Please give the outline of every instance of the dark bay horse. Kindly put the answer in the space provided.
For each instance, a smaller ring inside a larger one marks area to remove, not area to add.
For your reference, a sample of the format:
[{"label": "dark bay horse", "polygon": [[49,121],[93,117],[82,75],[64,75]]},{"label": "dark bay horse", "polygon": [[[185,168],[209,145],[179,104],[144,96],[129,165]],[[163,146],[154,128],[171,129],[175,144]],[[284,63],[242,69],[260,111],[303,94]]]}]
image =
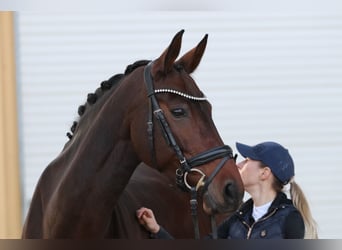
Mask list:
[{"label": "dark bay horse", "polygon": [[[119,226],[123,224],[134,224],[138,229],[138,222],[124,218],[134,218],[135,209],[142,205],[150,206],[162,218],[166,216],[170,220],[161,221],[167,228],[182,227],[180,218],[188,218],[189,210],[183,208],[189,205],[183,201],[184,194],[181,190],[195,189],[202,194],[200,198],[206,213],[211,214],[228,212],[237,208],[241,201],[243,193],[243,186],[230,147],[223,143],[211,118],[211,106],[190,75],[199,65],[207,43],[207,34],[198,45],[177,60],[180,50],[183,30],[176,34],[167,48],[158,58],[152,61],[140,61],[128,66],[124,74],[116,75],[101,84],[94,94],[88,94],[87,103],[79,108],[80,120],[73,124],[69,138],[62,151],[47,167],[42,174],[36,187],[23,229],[22,238],[144,238],[145,231]],[[179,232],[176,236],[186,238],[189,234]],[[179,206],[170,206],[173,202],[182,201]],[[199,215],[205,214],[203,209],[199,209]],[[137,167],[142,162],[146,165]]]}]

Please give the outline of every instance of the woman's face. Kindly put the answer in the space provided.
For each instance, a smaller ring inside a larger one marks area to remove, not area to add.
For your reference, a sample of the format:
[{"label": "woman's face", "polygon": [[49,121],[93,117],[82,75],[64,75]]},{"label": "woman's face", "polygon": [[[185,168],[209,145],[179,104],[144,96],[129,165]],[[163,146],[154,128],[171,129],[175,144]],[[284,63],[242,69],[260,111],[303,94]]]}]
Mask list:
[{"label": "woman's face", "polygon": [[262,173],[262,170],[260,161],[257,161],[247,158],[237,164],[243,183],[246,191],[252,187],[258,184],[260,180],[260,177]]}]

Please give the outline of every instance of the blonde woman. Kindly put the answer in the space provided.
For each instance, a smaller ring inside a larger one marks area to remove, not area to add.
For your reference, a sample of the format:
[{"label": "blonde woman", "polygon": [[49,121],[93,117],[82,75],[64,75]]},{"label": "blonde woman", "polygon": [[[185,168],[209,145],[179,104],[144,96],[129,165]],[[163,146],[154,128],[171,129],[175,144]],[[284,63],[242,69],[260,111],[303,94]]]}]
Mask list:
[{"label": "blonde woman", "polygon": [[[218,238],[229,239],[279,239],[283,238],[288,239],[317,238],[316,224],[312,217],[307,201],[301,189],[294,181],[294,163],[287,149],[275,142],[264,142],[253,146],[240,143],[236,143],[236,147],[240,154],[245,158],[238,166],[244,186],[246,192],[250,194],[251,198],[244,203],[234,214],[221,223],[218,229]],[[152,210],[143,207],[136,211],[139,222],[151,233],[153,238],[166,239],[171,239],[172,237],[166,230],[157,223]],[[291,184],[290,191],[291,199],[289,199],[283,191],[284,185]]]}]

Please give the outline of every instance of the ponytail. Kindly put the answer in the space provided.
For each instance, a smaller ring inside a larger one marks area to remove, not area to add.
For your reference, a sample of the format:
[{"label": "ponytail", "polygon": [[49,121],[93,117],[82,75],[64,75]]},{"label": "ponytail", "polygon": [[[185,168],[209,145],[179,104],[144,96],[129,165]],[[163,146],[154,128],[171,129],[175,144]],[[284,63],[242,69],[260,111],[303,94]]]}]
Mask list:
[{"label": "ponytail", "polygon": [[307,239],[317,239],[318,237],[317,229],[317,225],[315,221],[312,216],[309,206],[308,202],[304,194],[304,193],[298,184],[293,180],[290,183],[290,193],[292,201],[294,205],[298,210],[301,214],[303,218],[305,226],[305,234],[304,238]]},{"label": "ponytail", "polygon": [[[289,191],[293,204],[300,213],[303,218],[305,227],[305,233],[304,238],[307,239],[318,239],[317,224],[312,215],[309,206],[309,204],[304,194],[304,193],[300,187],[294,180],[294,178],[292,178],[289,183],[290,183],[290,189]],[[283,183],[277,178],[273,175],[274,176],[274,180],[272,184],[272,186],[276,192],[282,192],[286,193],[285,187]],[[267,167],[265,164],[261,163],[261,168]]]}]

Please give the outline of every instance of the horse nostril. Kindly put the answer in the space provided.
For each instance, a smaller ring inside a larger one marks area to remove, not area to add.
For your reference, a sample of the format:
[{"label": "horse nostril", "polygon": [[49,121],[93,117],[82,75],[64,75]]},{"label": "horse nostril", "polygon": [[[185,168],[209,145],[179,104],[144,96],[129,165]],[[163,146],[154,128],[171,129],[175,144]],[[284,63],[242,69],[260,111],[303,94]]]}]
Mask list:
[{"label": "horse nostril", "polygon": [[236,191],[237,193],[236,186],[232,181],[231,183],[231,181],[227,183],[225,187],[225,192],[224,192],[227,198],[233,198],[233,200],[236,196]]}]

